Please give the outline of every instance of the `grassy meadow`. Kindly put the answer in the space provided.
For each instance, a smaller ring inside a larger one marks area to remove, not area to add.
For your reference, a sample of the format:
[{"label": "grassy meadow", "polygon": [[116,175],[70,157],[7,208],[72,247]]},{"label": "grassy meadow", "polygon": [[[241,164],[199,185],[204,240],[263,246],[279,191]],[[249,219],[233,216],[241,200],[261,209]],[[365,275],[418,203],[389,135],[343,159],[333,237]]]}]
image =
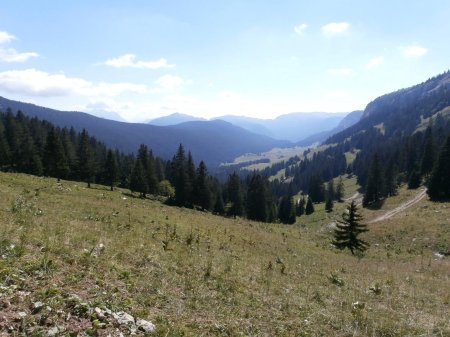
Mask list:
[{"label": "grassy meadow", "polygon": [[[94,185],[88,190],[85,184],[18,174],[0,173],[0,336],[47,336],[53,327],[58,326],[58,336],[119,336],[118,326],[102,325],[90,314],[89,308],[97,307],[126,312],[156,324],[155,336],[450,336],[450,257],[437,257],[436,252],[450,250],[450,203],[430,203],[426,198],[388,220],[368,225],[370,230],[363,238],[372,245],[364,256],[354,257],[347,251],[338,251],[331,246],[332,230],[330,223],[339,218],[346,204],[336,204],[334,213],[325,214],[323,205],[317,205],[313,215],[299,217],[295,225],[266,224],[240,219],[229,219],[202,212],[166,206],[158,200],[143,200],[120,188],[112,192],[105,186]],[[411,198],[418,192],[401,189],[399,196],[389,199],[381,210],[362,210],[365,219],[369,220]],[[355,179],[345,181],[347,198],[356,190]],[[43,310],[36,311],[36,301],[43,304]]]}]

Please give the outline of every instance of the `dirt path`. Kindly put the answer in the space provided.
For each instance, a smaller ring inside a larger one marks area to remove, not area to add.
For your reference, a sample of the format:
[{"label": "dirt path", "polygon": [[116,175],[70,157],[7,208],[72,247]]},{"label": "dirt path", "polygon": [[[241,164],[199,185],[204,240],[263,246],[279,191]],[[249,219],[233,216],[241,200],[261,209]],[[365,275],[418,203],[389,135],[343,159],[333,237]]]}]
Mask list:
[{"label": "dirt path", "polygon": [[358,206],[362,205],[363,195],[361,193],[357,192],[355,194],[348,198],[344,199],[344,201],[349,202],[353,200],[354,200],[357,206]]},{"label": "dirt path", "polygon": [[417,203],[426,196],[426,189],[424,189],[419,193],[412,199],[407,201],[395,208],[376,218],[366,223],[370,224],[386,220],[403,211],[416,204]]}]

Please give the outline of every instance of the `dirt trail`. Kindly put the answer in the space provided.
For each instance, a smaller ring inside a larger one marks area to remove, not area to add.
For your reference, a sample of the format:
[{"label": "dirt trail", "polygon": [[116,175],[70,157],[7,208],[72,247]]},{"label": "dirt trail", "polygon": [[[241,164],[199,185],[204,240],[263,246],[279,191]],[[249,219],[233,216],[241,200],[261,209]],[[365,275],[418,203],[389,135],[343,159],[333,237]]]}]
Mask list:
[{"label": "dirt trail", "polygon": [[419,193],[412,199],[407,201],[395,208],[376,218],[366,223],[370,224],[386,220],[403,211],[416,204],[417,203],[426,196],[426,189],[424,189]]}]

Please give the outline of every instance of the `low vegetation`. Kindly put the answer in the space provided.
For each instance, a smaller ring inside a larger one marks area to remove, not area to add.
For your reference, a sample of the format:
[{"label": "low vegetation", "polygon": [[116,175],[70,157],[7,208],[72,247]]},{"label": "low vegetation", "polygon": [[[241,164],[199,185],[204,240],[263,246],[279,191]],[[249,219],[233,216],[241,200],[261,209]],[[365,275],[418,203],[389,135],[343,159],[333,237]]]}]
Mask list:
[{"label": "low vegetation", "polygon": [[[88,335],[129,334],[130,329],[110,320],[103,321],[100,316],[109,310],[113,313],[123,313],[155,323],[157,336],[450,336],[450,305],[449,258],[450,236],[448,203],[433,203],[424,198],[416,205],[385,221],[367,225],[369,231],[361,237],[371,245],[364,256],[358,257],[331,247],[335,220],[339,220],[346,203],[336,203],[333,212],[325,213],[323,204],[316,204],[314,214],[297,218],[297,223],[292,225],[268,224],[215,216],[209,213],[167,206],[157,200],[142,199],[122,189],[110,191],[108,187],[95,185],[88,189],[85,184],[18,174],[0,173],[0,334],[37,336],[42,335],[75,335],[77,331]],[[403,188],[379,210],[360,209],[366,222],[418,192]],[[136,334],[146,334],[141,328]]]}]

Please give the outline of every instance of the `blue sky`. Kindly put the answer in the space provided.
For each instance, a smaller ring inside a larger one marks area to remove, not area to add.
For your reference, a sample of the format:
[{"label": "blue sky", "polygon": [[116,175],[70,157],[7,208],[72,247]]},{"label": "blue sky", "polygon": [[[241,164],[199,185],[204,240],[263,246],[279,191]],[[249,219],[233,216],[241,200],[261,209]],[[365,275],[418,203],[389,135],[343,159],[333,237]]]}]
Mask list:
[{"label": "blue sky", "polygon": [[3,1],[0,10],[0,96],[65,110],[98,111],[116,112],[128,121],[141,121],[176,112],[209,118],[226,114],[271,118],[290,112],[313,111],[344,112],[362,108],[377,96],[421,82],[450,68],[450,22],[450,2],[446,0],[412,1],[386,0],[295,1],[245,0],[213,1],[163,1]]}]

